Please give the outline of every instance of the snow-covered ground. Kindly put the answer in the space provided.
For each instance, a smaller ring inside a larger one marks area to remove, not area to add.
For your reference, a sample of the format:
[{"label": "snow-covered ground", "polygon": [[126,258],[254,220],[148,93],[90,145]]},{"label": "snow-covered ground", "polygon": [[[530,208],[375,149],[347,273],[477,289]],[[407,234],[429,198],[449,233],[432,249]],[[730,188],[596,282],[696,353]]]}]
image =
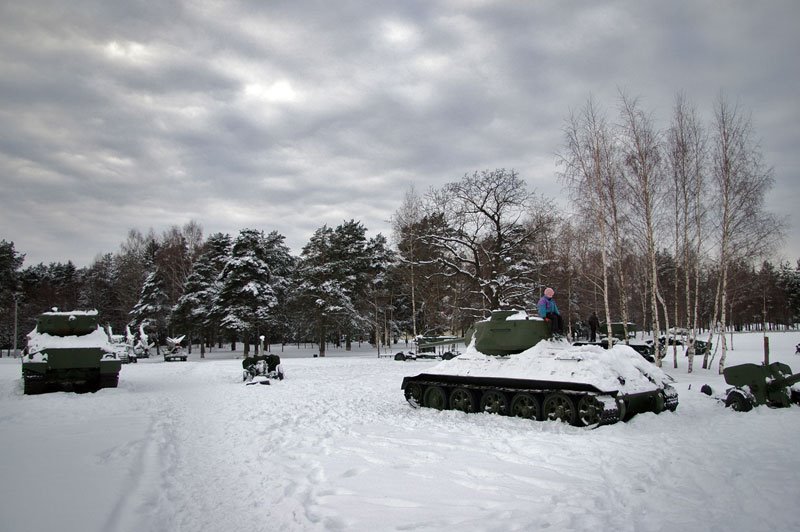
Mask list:
[{"label": "snow-covered ground", "polygon": [[[674,377],[681,402],[676,413],[638,415],[632,421],[591,430],[498,416],[411,408],[402,397],[401,379],[436,365],[435,361],[398,362],[365,349],[350,353],[332,350],[327,358],[311,358],[308,351],[289,348],[281,354],[288,379],[268,386],[244,386],[241,381],[241,360],[228,350],[214,351],[201,361],[197,349],[185,363],[151,359],[123,366],[119,387],[81,395],[62,392],[36,396],[23,396],[19,359],[0,359],[0,531],[223,531],[322,530],[377,531],[508,530],[721,531],[800,530],[800,408],[776,409],[758,408],[746,414],[729,411],[698,391],[705,382],[722,391],[726,385],[714,369],[687,375],[684,357],[676,371],[668,358],[665,370]],[[784,361],[800,372],[800,356],[793,355],[800,333],[771,333],[771,361]],[[762,335],[735,335],[729,365],[762,360]]]}]

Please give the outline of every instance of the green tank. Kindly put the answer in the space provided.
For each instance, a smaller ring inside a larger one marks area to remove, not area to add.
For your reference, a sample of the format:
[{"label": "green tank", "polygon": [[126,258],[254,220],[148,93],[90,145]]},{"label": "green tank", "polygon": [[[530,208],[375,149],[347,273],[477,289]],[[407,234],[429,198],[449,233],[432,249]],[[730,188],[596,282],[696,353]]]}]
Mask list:
[{"label": "green tank", "polygon": [[407,400],[412,406],[510,415],[541,421],[556,420],[579,426],[592,427],[628,419],[636,413],[674,411],[678,405],[678,395],[670,384],[672,379],[628,346],[618,344],[608,350],[596,345],[573,346],[564,340],[551,340],[548,323],[523,311],[494,311],[489,319],[477,322],[463,338],[468,347],[465,353],[448,361],[444,361],[421,374],[404,378],[401,387]]},{"label": "green tank", "polygon": [[36,328],[27,336],[27,345],[22,361],[22,375],[25,394],[36,394],[59,390],[72,391],[95,391],[101,388],[117,388],[121,362],[114,351],[107,334],[98,324],[98,311],[85,311],[57,312],[46,312],[38,317]]}]

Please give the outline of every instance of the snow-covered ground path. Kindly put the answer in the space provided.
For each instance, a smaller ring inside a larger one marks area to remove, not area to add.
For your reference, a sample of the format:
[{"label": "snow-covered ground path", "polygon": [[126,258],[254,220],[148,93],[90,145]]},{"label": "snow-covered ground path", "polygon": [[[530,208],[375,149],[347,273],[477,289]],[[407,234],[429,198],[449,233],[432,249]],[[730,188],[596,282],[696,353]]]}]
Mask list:
[{"label": "snow-covered ground path", "polygon": [[[639,415],[631,421],[593,430],[495,416],[410,408],[399,387],[403,376],[419,373],[436,361],[399,362],[364,351],[347,357],[295,358],[290,350],[282,355],[287,379],[269,386],[243,386],[240,360],[223,351],[201,361],[196,351],[186,363],[151,359],[122,367],[119,388],[81,395],[60,392],[38,396],[22,396],[18,359],[0,359],[0,530],[18,532],[48,530],[74,531],[407,530],[529,530],[710,531],[800,530],[800,452],[800,409],[757,409],[747,414],[728,411],[698,391],[703,382],[724,389],[722,377],[706,369],[687,376],[684,358],[678,370],[665,369],[676,378],[681,403],[676,413]],[[785,361],[800,372],[800,356],[793,355],[800,333],[771,334],[773,360]],[[737,335],[728,364],[761,360],[761,335]]]}]

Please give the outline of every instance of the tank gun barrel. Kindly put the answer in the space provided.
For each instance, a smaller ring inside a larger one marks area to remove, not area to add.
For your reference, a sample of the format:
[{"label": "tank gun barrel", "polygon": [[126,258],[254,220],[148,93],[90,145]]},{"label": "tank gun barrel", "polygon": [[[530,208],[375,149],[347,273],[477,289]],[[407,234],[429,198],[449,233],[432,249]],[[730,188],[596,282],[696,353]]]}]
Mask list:
[{"label": "tank gun barrel", "polygon": [[460,343],[464,343],[466,339],[465,337],[453,337],[453,338],[442,340],[433,340],[429,341],[423,340],[418,341],[418,348],[422,349],[433,347],[451,345],[455,345]]}]

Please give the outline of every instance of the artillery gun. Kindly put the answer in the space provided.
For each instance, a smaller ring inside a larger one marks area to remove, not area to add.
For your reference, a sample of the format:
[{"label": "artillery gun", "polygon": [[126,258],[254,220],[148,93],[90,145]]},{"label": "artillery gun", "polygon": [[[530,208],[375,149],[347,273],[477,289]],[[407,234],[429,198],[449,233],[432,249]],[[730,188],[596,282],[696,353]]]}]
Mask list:
[{"label": "artillery gun", "polygon": [[110,344],[107,332],[98,326],[97,311],[46,312],[39,316],[36,327],[28,336],[27,346],[22,361],[22,374],[25,394],[37,394],[59,389],[70,391],[95,391],[101,388],[117,388],[121,362]]},{"label": "artillery gun", "polygon": [[464,337],[448,336],[419,336],[415,339],[416,349],[416,354],[413,350],[407,353],[401,352],[394,355],[394,360],[401,361],[424,359],[437,359],[448,360],[453,358],[459,354],[455,346],[464,341]]},{"label": "artillery gun", "polygon": [[[610,322],[612,336],[610,341],[605,334],[608,330],[606,322],[601,322],[599,329],[601,338],[598,342],[581,341],[577,341],[572,344],[576,346],[589,345],[598,345],[606,349],[613,344],[623,342],[647,360],[651,362],[655,362],[655,351],[651,342],[636,341],[635,336],[637,329],[636,324],[629,322],[625,324],[621,322]],[[626,329],[628,334],[625,334]]]},{"label": "artillery gun", "polygon": [[750,363],[724,368],[723,373],[726,383],[732,386],[727,392],[724,405],[736,411],[750,411],[754,406],[765,405],[773,408],[788,407],[791,403],[800,404],[800,391],[791,389],[794,384],[800,382],[800,373],[792,374],[791,368],[785,363],[775,362],[767,365]]},{"label": "artillery gun", "polygon": [[172,361],[176,360],[187,361],[187,355],[180,343],[185,339],[185,335],[175,338],[167,337],[168,349],[164,353],[164,361]]},{"label": "artillery gun", "polygon": [[256,355],[245,357],[242,362],[243,370],[243,380],[247,385],[258,384],[270,385],[270,379],[284,380],[284,373],[279,356],[271,353],[266,354]]},{"label": "artillery gun", "polygon": [[546,322],[523,311],[493,311],[490,319],[477,322],[463,339],[469,346],[465,353],[451,360],[442,362],[425,373],[404,378],[401,387],[408,402],[413,406],[517,416],[535,420],[557,420],[580,426],[597,426],[627,419],[639,412],[674,411],[678,405],[678,396],[670,384],[671,378],[644,359],[628,346],[616,345],[607,350],[595,345],[573,346],[564,341],[550,341],[550,329]]}]

